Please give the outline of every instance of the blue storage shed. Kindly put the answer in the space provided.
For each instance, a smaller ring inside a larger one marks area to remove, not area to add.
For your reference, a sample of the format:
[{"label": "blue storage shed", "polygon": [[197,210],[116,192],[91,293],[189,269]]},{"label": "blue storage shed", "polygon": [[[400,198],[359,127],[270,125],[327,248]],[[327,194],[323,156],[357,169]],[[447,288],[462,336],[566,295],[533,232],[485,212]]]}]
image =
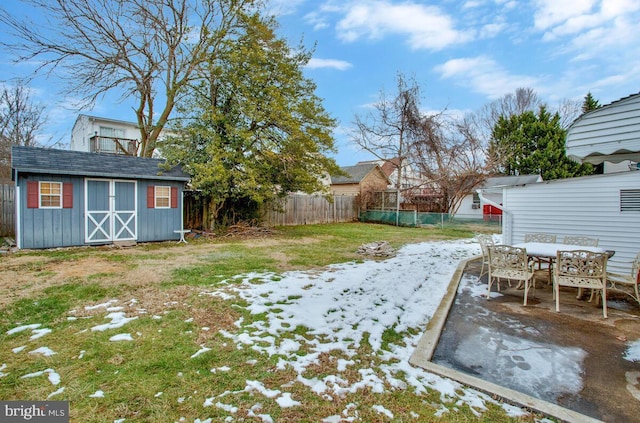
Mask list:
[{"label": "blue storage shed", "polygon": [[12,146],[12,177],[16,184],[16,243],[18,247],[31,249],[104,244],[119,242],[140,242],[178,240],[182,229],[182,198],[184,187],[190,177],[179,168],[165,169],[162,160],[123,155],[94,153],[21,146]]}]

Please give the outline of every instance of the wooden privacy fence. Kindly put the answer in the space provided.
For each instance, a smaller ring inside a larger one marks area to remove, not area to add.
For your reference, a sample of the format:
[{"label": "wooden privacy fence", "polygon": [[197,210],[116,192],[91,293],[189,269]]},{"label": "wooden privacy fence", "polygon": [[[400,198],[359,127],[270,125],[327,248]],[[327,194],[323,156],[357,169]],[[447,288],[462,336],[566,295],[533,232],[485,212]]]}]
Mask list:
[{"label": "wooden privacy fence", "polygon": [[290,194],[282,205],[281,211],[268,211],[264,219],[264,223],[270,226],[279,226],[312,224],[331,223],[350,222],[358,220],[359,209],[358,206],[358,198],[354,196],[334,196],[332,202],[322,196],[316,195],[294,194]]},{"label": "wooden privacy fence", "polygon": [[14,229],[15,231],[15,207],[14,203],[15,189],[14,185],[10,184],[0,184],[0,236],[15,236]]}]

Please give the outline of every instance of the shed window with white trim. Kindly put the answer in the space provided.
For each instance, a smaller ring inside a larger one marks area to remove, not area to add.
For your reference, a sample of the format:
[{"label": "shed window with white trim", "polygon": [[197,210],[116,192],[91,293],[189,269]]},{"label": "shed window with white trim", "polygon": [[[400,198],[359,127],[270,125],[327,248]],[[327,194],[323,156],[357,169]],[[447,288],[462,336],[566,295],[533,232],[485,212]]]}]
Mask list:
[{"label": "shed window with white trim", "polygon": [[176,187],[164,186],[149,186],[147,192],[147,208],[158,208],[162,209],[167,208],[178,208],[178,190]]},{"label": "shed window with white trim", "polygon": [[155,208],[170,208],[171,190],[169,186],[155,186]]},{"label": "shed window with white trim", "polygon": [[474,193],[473,194],[472,205],[472,209],[479,209],[481,204],[481,202],[479,194],[476,192]]},{"label": "shed window with white trim", "polygon": [[73,208],[73,184],[67,183],[48,181],[27,181],[27,208],[57,209],[64,208]]},{"label": "shed window with white trim", "polygon": [[62,208],[62,182],[47,182],[41,181],[39,185],[39,208]]}]

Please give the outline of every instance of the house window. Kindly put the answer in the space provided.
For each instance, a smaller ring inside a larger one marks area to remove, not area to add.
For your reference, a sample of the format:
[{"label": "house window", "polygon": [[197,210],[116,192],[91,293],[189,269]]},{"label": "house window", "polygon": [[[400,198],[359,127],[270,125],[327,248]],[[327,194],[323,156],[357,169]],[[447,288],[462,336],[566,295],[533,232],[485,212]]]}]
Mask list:
[{"label": "house window", "polygon": [[628,189],[626,190],[620,190],[620,212],[635,212],[640,211],[640,189]]},{"label": "house window", "polygon": [[472,209],[479,209],[480,207],[481,202],[480,201],[480,197],[478,193],[476,192],[477,193],[473,193]]},{"label": "house window", "polygon": [[116,144],[111,138],[119,139],[124,138],[125,132],[123,129],[114,128],[110,127],[106,127],[100,126],[100,137],[106,137],[107,139],[100,138],[98,150],[101,152],[114,153],[116,152]]},{"label": "house window", "polygon": [[110,127],[105,127],[101,126],[100,129],[100,136],[107,137],[120,138],[124,138],[125,132],[123,129],[114,128]]},{"label": "house window", "polygon": [[169,208],[171,205],[171,188],[168,186],[156,186],[154,192],[155,190],[155,208]]},{"label": "house window", "polygon": [[62,208],[62,182],[40,182],[39,187],[39,208]]}]

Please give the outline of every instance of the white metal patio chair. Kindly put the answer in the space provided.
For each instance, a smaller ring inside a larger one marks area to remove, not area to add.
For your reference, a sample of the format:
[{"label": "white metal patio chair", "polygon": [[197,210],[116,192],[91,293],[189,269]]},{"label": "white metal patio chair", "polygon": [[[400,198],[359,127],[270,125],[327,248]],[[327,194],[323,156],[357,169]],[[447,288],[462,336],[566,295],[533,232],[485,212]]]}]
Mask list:
[{"label": "white metal patio chair", "polygon": [[[535,272],[536,276],[539,277],[542,275],[546,278],[549,284],[551,284],[552,274],[552,259],[548,258],[540,257],[536,257],[531,259],[536,263],[538,268]],[[543,233],[527,233],[524,237],[524,242],[555,243],[557,238],[555,234]]]},{"label": "white metal patio chair", "polygon": [[598,245],[599,239],[597,238],[582,236],[565,236],[563,240],[563,244],[573,245],[586,246],[597,247]]},{"label": "white metal patio chair", "polygon": [[480,245],[482,254],[482,266],[480,274],[478,279],[481,279],[483,275],[488,274],[489,268],[489,256],[488,247],[494,245],[494,241],[492,236],[485,234],[479,234],[475,236],[477,240]]},{"label": "white metal patio chair", "polygon": [[527,256],[526,249],[507,245],[494,245],[488,247],[489,255],[489,266],[488,289],[487,299],[490,299],[491,290],[494,280],[497,284],[497,290],[500,291],[500,284],[502,279],[519,281],[524,284],[524,305],[527,305],[528,290],[532,285],[534,272],[533,267]]},{"label": "white metal patio chair", "polygon": [[624,293],[630,296],[640,304],[639,284],[640,258],[640,254],[639,252],[631,263],[631,268],[630,273],[624,274],[607,270],[607,275],[608,289]]},{"label": "white metal patio chair", "polygon": [[607,318],[607,300],[606,296],[607,284],[606,268],[608,256],[606,253],[599,253],[583,250],[574,250],[572,251],[558,251],[554,268],[553,286],[556,305],[556,311],[559,312],[559,290],[561,286],[574,287],[580,289],[589,289],[601,291],[603,313],[604,318]]},{"label": "white metal patio chair", "polygon": [[524,237],[524,242],[534,242],[555,243],[556,241],[556,235],[552,234],[544,233],[527,233]]},{"label": "white metal patio chair", "polygon": [[[597,247],[599,242],[598,238],[589,237],[585,236],[579,236],[569,235],[564,237],[563,242],[565,244],[571,245],[586,246]],[[596,293],[595,291],[591,291],[590,298],[589,296],[589,301],[591,301]],[[581,297],[583,294],[583,290],[581,287],[578,291],[578,297]]]}]

